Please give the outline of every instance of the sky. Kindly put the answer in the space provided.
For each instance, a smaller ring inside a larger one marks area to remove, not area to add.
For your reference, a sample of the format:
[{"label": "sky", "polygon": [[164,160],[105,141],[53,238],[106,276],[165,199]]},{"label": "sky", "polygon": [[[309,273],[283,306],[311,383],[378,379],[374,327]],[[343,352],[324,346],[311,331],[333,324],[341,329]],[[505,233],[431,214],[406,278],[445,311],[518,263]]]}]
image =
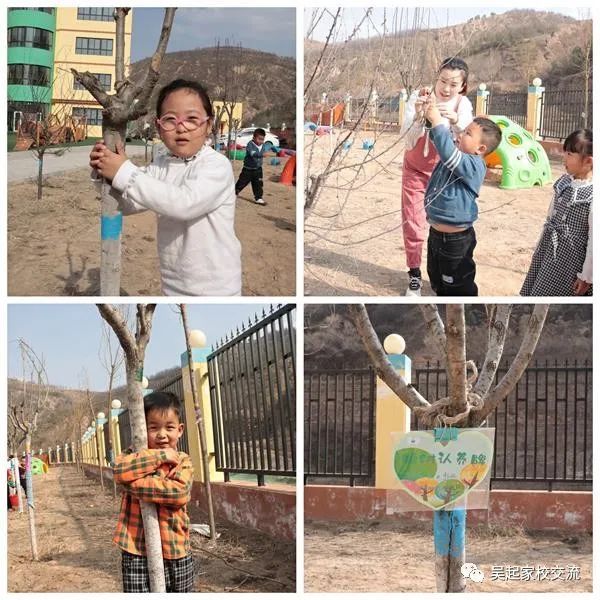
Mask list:
[{"label": "sky", "polygon": [[[220,39],[222,43],[227,39],[246,48],[270,52],[282,56],[296,57],[296,20],[294,8],[279,8],[179,8],[176,12],[167,50],[170,52],[215,46],[216,41]],[[133,8],[133,19],[131,63],[150,56],[154,53],[162,24],[164,8]]]},{"label": "sky", "polygon": [[[532,8],[560,13],[575,18],[581,18],[591,9],[579,7],[543,7],[530,2],[528,5],[497,7],[485,7],[479,6],[460,8],[451,8],[431,7],[430,20],[430,26],[435,28],[449,26],[465,22],[470,18],[480,15],[488,15],[493,12],[499,14],[510,10]],[[336,41],[342,41],[348,37],[364,16],[365,8],[343,8],[341,29],[336,37]],[[380,25],[383,21],[384,8],[375,6],[371,18],[373,25],[366,21],[362,25],[356,37],[376,36],[375,26],[381,31]],[[335,12],[332,10],[332,15],[321,19],[312,32],[311,39],[318,41],[325,41],[330,30]],[[304,15],[304,31],[306,36],[314,11],[320,14],[321,8],[306,8]],[[387,7],[387,15],[388,31],[393,19],[393,12],[397,7]],[[408,20],[412,27],[412,13]]]},{"label": "sky", "polygon": [[[107,375],[98,358],[101,336],[102,320],[95,304],[17,304],[8,306],[8,377],[22,378],[22,368],[21,357],[17,341],[20,337],[35,350],[36,354],[44,356],[49,380],[52,385],[79,388],[82,368],[87,370],[90,389],[103,392],[107,386]],[[148,377],[162,370],[180,365],[180,354],[186,350],[183,329],[174,305],[160,304],[155,311],[150,342],[147,348],[144,372]],[[234,305],[202,304],[187,304],[189,329],[200,329],[206,334],[208,347],[253,316],[270,307],[265,304],[240,304]],[[125,383],[124,373],[115,386]]]}]

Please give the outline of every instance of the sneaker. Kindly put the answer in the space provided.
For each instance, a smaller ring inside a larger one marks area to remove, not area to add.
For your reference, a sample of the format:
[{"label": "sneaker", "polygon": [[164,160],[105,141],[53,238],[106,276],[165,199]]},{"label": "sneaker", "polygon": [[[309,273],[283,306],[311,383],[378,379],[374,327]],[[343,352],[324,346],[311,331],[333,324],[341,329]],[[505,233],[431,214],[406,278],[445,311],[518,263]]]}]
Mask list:
[{"label": "sneaker", "polygon": [[267,203],[261,198],[254,200],[255,204],[261,205],[265,205]]},{"label": "sneaker", "polygon": [[405,296],[421,296],[422,281],[421,277],[409,275],[409,285],[406,291]]}]

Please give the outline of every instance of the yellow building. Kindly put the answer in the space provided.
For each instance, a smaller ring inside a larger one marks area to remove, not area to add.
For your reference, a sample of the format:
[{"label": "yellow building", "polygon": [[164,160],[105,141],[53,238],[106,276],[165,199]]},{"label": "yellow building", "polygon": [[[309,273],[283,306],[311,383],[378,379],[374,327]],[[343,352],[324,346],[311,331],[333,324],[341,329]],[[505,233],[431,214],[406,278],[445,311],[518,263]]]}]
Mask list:
[{"label": "yellow building", "polygon": [[[56,24],[54,66],[54,80],[52,98],[52,112],[58,115],[61,121],[68,115],[86,116],[88,125],[87,133],[88,137],[102,137],[102,108],[87,90],[75,81],[70,69],[73,68],[80,72],[88,71],[96,75],[107,92],[114,93],[115,71],[115,22],[113,16],[113,8],[105,7],[58,7],[56,13]],[[125,26],[125,70],[128,75],[130,64],[133,8],[126,17]]]},{"label": "yellow building", "polygon": [[[223,105],[222,101],[216,100],[212,102],[214,114],[216,118],[219,118],[219,122],[217,130],[219,134],[226,134],[229,130],[229,117],[226,111],[222,109]],[[233,108],[232,114],[233,124],[238,125],[238,129],[242,121],[243,111],[243,103],[239,102],[236,102]]]}]

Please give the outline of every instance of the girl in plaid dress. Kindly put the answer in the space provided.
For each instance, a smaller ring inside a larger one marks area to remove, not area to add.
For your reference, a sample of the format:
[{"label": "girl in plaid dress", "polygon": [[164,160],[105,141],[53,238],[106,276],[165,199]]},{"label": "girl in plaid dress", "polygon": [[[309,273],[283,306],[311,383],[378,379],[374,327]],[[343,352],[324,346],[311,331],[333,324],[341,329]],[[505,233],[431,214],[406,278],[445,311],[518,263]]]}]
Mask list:
[{"label": "girl in plaid dress", "polygon": [[555,296],[592,295],[592,251],[593,145],[592,129],[582,129],[574,132],[568,136],[563,145],[566,174],[560,177],[554,184],[554,196],[550,205],[546,222],[532,259],[527,275],[520,292],[521,296]]}]

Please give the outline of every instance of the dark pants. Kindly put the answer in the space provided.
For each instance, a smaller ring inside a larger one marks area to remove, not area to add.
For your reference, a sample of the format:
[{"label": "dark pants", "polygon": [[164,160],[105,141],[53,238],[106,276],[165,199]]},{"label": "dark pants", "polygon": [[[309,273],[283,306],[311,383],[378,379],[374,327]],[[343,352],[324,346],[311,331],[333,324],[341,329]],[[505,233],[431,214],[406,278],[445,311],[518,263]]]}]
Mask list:
[{"label": "dark pants", "polygon": [[463,231],[454,233],[442,233],[430,227],[428,241],[427,270],[431,285],[435,293],[439,296],[478,296],[478,290],[475,280],[476,267],[473,258],[473,254],[476,244],[475,230],[471,227]]},{"label": "dark pants", "polygon": [[[150,593],[148,565],[146,557],[122,551],[122,563],[123,593]],[[184,593],[193,592],[194,574],[192,554],[179,559],[163,559],[166,588],[166,592]]]},{"label": "dark pants", "polygon": [[254,169],[248,169],[243,167],[235,187],[236,195],[238,195],[250,182],[251,184],[255,200],[262,199],[263,195],[263,175],[262,168]]}]

